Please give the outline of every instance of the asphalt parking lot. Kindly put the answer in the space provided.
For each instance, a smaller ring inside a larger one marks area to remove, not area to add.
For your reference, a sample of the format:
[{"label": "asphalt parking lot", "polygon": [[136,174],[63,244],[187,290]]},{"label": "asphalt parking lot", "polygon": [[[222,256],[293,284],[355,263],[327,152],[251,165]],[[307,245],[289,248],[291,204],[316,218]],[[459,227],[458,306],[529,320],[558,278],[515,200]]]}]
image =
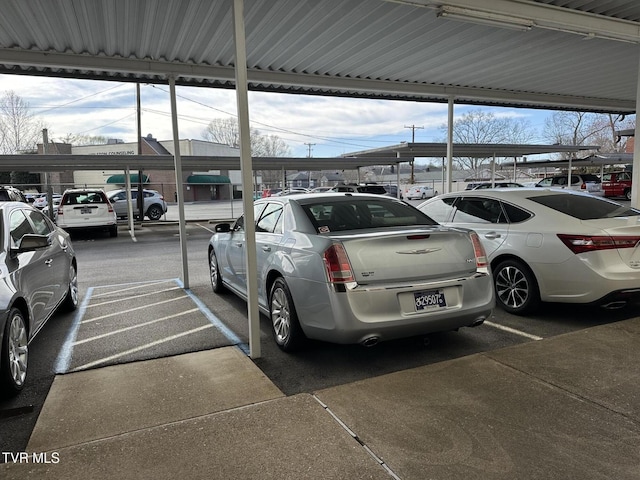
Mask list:
[{"label": "asphalt parking lot", "polygon": [[[126,226],[121,226],[119,238],[98,235],[76,236],[74,242],[79,264],[79,279],[82,304],[78,314],[58,315],[51,320],[32,344],[28,385],[18,398],[0,403],[0,451],[20,451],[24,449],[55,374],[190,352],[203,351],[227,345],[237,345],[246,350],[248,335],[245,303],[232,295],[215,295],[211,290],[207,261],[207,245],[213,226],[204,218],[187,224],[187,242],[190,288],[185,291],[180,284],[181,262],[177,225],[172,222],[145,226],[136,230],[135,241],[127,234]],[[253,362],[286,395],[312,392],[369,378],[524,343],[533,342],[592,327],[636,317],[640,312],[640,307],[634,305],[621,310],[603,310],[590,307],[548,304],[534,317],[516,317],[499,310],[482,327],[382,343],[370,349],[358,345],[344,346],[312,342],[304,352],[284,354],[273,343],[267,318],[262,318],[261,331],[262,356]]]}]

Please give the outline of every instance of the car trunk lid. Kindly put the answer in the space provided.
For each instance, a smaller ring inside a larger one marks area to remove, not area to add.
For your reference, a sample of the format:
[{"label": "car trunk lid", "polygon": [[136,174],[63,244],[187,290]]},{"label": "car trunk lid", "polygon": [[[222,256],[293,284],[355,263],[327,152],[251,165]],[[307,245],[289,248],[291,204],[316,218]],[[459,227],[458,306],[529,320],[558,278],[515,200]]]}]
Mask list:
[{"label": "car trunk lid", "polygon": [[447,276],[451,277],[476,271],[476,257],[469,233],[463,230],[447,228],[438,226],[420,229],[401,229],[392,231],[333,236],[334,240],[339,240],[343,246],[353,271],[354,280],[361,284],[381,282],[408,281],[415,279],[426,279]]}]

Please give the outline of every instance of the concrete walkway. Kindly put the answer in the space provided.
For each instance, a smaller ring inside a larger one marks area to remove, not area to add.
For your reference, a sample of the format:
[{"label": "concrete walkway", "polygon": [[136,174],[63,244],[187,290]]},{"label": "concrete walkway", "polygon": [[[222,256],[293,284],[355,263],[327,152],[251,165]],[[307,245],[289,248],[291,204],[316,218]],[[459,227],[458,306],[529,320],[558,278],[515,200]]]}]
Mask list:
[{"label": "concrete walkway", "polygon": [[0,477],[7,480],[31,478],[44,479],[327,479],[525,479],[638,480],[640,476],[640,319],[633,319],[512,347],[394,373],[307,394],[285,397],[238,348],[228,347],[56,376],[21,463],[0,464]]}]

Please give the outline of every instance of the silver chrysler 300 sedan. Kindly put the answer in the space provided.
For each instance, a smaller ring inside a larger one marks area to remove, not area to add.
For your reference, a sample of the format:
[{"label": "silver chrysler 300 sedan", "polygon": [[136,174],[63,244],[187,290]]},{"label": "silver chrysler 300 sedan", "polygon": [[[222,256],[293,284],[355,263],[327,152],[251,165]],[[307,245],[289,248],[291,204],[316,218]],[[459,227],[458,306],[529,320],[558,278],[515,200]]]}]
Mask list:
[{"label": "silver chrysler 300 sedan", "polygon": [[[260,310],[271,319],[275,341],[285,352],[299,347],[305,338],[341,343],[360,343],[371,346],[379,341],[479,325],[491,314],[494,303],[493,287],[484,251],[476,234],[466,229],[443,227],[413,207],[391,197],[348,193],[308,194],[264,198],[255,202],[254,207],[257,250],[258,301]],[[208,247],[211,279],[214,292],[219,293],[227,289],[246,299],[247,292],[246,281],[244,216],[232,224],[218,224]]]},{"label": "silver chrysler 300 sedan", "polygon": [[77,264],[68,233],[57,227],[41,212],[25,203],[9,202],[0,202],[0,344],[1,348],[0,365],[0,382],[2,394],[13,395],[22,390],[27,376],[28,354],[28,344],[60,306],[71,311],[78,306]]}]

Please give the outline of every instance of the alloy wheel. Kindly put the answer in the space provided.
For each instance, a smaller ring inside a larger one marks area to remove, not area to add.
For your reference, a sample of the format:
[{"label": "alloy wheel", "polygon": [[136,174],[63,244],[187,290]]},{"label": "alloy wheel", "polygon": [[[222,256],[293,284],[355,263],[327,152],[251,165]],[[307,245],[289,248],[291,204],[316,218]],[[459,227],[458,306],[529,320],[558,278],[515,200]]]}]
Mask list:
[{"label": "alloy wheel", "polygon": [[524,273],[519,269],[513,266],[506,266],[498,272],[495,279],[496,293],[500,301],[506,306],[512,309],[520,309],[527,301],[530,294],[530,285]]},{"label": "alloy wheel", "polygon": [[13,312],[10,320],[8,344],[8,356],[9,370],[11,378],[16,387],[20,388],[24,383],[27,373],[28,351],[27,331],[21,314],[17,310]]},{"label": "alloy wheel", "polygon": [[276,339],[278,344],[284,344],[287,340],[290,334],[291,322],[290,308],[286,294],[282,288],[278,288],[273,291],[271,302],[271,318]]}]

